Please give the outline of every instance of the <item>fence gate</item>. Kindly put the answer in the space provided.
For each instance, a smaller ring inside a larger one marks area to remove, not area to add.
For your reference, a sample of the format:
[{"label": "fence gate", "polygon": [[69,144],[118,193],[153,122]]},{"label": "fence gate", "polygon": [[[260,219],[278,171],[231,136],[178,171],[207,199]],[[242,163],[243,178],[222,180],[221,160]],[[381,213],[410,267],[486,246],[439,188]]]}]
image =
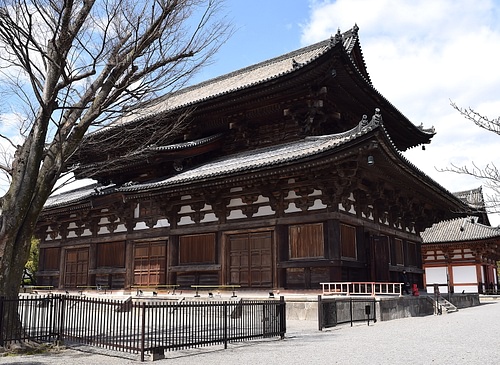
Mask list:
[{"label": "fence gate", "polygon": [[320,294],[318,297],[318,322],[319,330],[326,328],[333,327],[339,324],[346,323],[351,323],[351,327],[354,322],[367,321],[367,323],[376,322],[376,300],[373,298],[332,298],[324,299]]}]

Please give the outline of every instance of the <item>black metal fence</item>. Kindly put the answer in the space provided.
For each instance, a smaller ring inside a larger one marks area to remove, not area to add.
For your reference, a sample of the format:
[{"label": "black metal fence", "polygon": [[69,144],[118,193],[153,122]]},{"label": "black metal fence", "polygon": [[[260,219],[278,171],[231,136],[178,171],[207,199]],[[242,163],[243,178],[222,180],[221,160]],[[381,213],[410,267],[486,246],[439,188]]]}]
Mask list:
[{"label": "black metal fence", "polygon": [[67,345],[82,344],[131,353],[140,355],[141,362],[148,353],[155,359],[162,358],[166,351],[220,344],[227,348],[228,343],[266,337],[284,337],[286,330],[286,310],[284,298],[276,300],[202,301],[150,301],[146,300],[132,301],[132,296],[125,300],[116,300],[79,296],[57,295],[37,296],[33,295],[10,299],[0,298],[0,345],[10,342],[29,340],[41,342],[61,342]]},{"label": "black metal fence", "polygon": [[354,322],[365,321],[369,324],[370,321],[376,322],[376,302],[374,298],[330,298],[326,299],[319,295],[318,298],[318,323],[320,332],[324,328],[334,327],[339,324],[346,323],[350,323],[352,327]]}]

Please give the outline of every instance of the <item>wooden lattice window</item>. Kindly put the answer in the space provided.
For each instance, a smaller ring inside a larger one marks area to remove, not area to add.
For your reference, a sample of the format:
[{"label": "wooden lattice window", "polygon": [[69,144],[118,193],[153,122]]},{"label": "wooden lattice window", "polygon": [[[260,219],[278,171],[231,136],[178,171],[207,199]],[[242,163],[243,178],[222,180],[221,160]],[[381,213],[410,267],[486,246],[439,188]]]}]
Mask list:
[{"label": "wooden lattice window", "polygon": [[102,243],[97,245],[97,267],[125,267],[125,241],[119,241],[117,242]]},{"label": "wooden lattice window", "polygon": [[159,207],[156,201],[151,200],[149,201],[144,201],[140,203],[139,208],[139,216],[142,217],[150,217],[154,216],[159,215]]},{"label": "wooden lattice window", "polygon": [[180,264],[209,264],[216,263],[216,255],[215,234],[211,233],[210,234],[190,235],[180,237],[179,246],[179,260]]},{"label": "wooden lattice window", "polygon": [[324,257],[324,241],[323,224],[321,223],[312,224],[294,225],[289,227],[289,258],[294,259],[311,258]]},{"label": "wooden lattice window", "polygon": [[39,265],[39,271],[55,271],[59,270],[60,254],[60,248],[45,248],[40,250]]},{"label": "wooden lattice window", "polygon": [[340,224],[340,230],[341,252],[341,257],[348,258],[357,259],[356,231],[355,227],[344,224]]},{"label": "wooden lattice window", "polygon": [[404,265],[404,258],[403,243],[402,239],[394,238],[393,245],[394,256],[395,260],[394,264],[397,265]]}]

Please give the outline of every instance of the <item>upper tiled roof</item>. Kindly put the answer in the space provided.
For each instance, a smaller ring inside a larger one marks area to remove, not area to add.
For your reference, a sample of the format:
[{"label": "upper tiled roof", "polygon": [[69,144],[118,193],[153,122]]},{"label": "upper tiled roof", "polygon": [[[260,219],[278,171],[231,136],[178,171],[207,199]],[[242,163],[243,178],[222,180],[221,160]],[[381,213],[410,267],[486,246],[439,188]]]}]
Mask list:
[{"label": "upper tiled roof", "polygon": [[255,85],[274,79],[303,67],[340,43],[349,54],[358,40],[358,27],[356,26],[343,34],[339,33],[334,37],[294,51],[236,71],[183,89],[177,92],[155,100],[141,107],[139,112],[135,111],[131,115],[120,118],[114,123],[125,123],[134,120],[146,118],[161,113],[184,107]]},{"label": "upper tiled roof", "polygon": [[481,240],[491,238],[500,238],[500,228],[496,227],[496,228],[484,225],[477,222],[477,217],[470,217],[458,218],[440,222],[435,224],[421,233],[423,244],[471,241]]}]

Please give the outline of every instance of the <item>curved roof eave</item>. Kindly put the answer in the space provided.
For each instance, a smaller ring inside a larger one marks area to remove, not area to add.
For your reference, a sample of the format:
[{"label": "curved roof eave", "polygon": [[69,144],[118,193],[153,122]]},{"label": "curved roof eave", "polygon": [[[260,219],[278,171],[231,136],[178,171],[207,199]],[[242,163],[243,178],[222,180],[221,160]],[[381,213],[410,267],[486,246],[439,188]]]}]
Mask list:
[{"label": "curved roof eave", "polygon": [[[116,120],[110,125],[93,132],[92,135],[102,133],[116,126],[138,122],[157,117],[164,114],[191,107],[210,100],[255,86],[267,83],[302,69],[330,50],[334,49],[338,44],[342,45],[343,50],[347,53],[351,52],[355,44],[359,42],[356,26],[342,34],[338,34],[327,39],[285,54],[235,71],[182,89],[149,102],[141,106],[141,113],[136,113],[121,117]],[[371,81],[363,76],[368,83]]]},{"label": "curved roof eave", "polygon": [[436,134],[434,127],[428,128],[424,128],[422,124],[418,126],[414,124],[395,106],[378,91],[371,82],[361,71],[353,61],[352,65],[355,70],[358,77],[364,84],[364,86],[377,96],[377,98],[383,100],[386,104],[388,106],[398,114],[400,119],[405,123],[407,127],[412,129],[414,133],[416,133],[426,142],[419,143],[411,147],[415,147],[423,143],[429,143],[430,139]]}]

